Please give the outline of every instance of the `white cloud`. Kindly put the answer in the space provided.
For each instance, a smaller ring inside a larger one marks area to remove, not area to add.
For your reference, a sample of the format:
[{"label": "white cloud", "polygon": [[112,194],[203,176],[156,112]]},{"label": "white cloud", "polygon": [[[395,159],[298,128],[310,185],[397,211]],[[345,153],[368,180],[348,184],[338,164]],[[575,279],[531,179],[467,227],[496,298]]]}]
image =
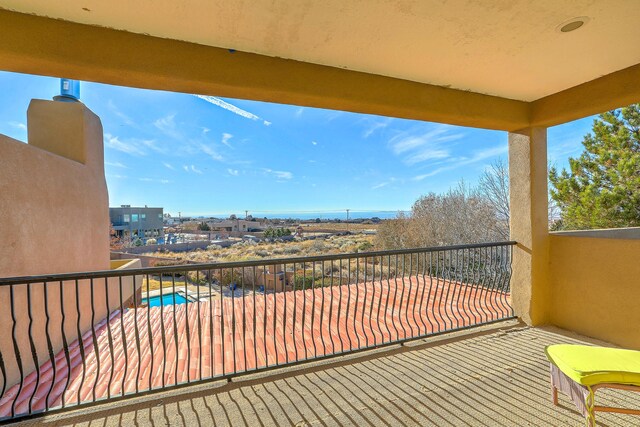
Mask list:
[{"label": "white cloud", "polygon": [[233,136],[232,134],[228,133],[223,133],[222,136],[221,143],[231,148],[230,140]]},{"label": "white cloud", "polygon": [[325,117],[327,122],[331,122],[339,117],[340,117],[344,114],[343,113],[342,111],[334,110],[330,112]]},{"label": "white cloud", "polygon": [[169,151],[166,147],[160,146],[158,142],[154,140],[140,140],[140,143],[149,148],[155,151],[163,154],[167,154]]},{"label": "white cloud", "polygon": [[105,162],[105,165],[121,168],[128,169],[129,167],[125,165],[120,162]]},{"label": "white cloud", "polygon": [[239,175],[239,171],[234,169],[229,169],[231,168],[227,169],[227,171],[230,175],[234,176],[238,176]]},{"label": "white cloud", "polygon": [[176,170],[171,164],[164,162],[163,161],[163,165],[167,168],[171,170]]},{"label": "white cloud", "polygon": [[171,114],[161,118],[157,119],[154,123],[155,127],[162,131],[166,130],[170,130],[175,128],[175,114]]},{"label": "white cloud", "polygon": [[170,114],[162,118],[158,119],[153,123],[155,127],[168,136],[175,139],[183,139],[183,135],[178,131],[175,121],[175,114]]},{"label": "white cloud", "polygon": [[164,184],[170,183],[171,181],[164,179],[156,179],[145,177],[141,178],[139,178],[139,181],[146,182],[155,182],[159,183]]},{"label": "white cloud", "polygon": [[454,128],[448,125],[438,125],[436,128],[424,133],[417,135],[403,133],[392,138],[389,143],[394,154],[398,156],[403,156],[404,163],[411,166],[423,162],[433,160],[446,159],[451,156],[447,142],[455,141],[464,137],[464,133],[459,132],[451,133]]},{"label": "white cloud", "polygon": [[371,189],[374,190],[385,187],[389,185],[398,181],[400,181],[395,177],[390,177],[388,180],[388,181],[383,182],[373,186]]},{"label": "white cloud", "polygon": [[15,128],[21,129],[22,130],[27,131],[27,128],[26,124],[18,122],[12,121],[7,123],[9,124],[9,125]]},{"label": "white cloud", "polygon": [[134,127],[137,127],[137,125],[130,117],[125,114],[114,104],[112,100],[109,100],[107,104],[108,109],[115,115],[123,121],[126,125]]},{"label": "white cloud", "polygon": [[296,118],[300,118],[302,115],[305,109],[304,107],[299,107],[295,112],[294,114]]},{"label": "white cloud", "polygon": [[235,114],[248,119],[253,120],[263,120],[263,125],[267,126],[271,125],[271,122],[267,121],[252,113],[242,109],[219,98],[211,96],[203,95],[196,95],[195,96],[205,101],[222,108]]},{"label": "white cloud", "polygon": [[268,174],[276,177],[277,179],[282,180],[289,180],[293,178],[293,174],[291,172],[285,171],[278,171],[266,168],[263,170]]},{"label": "white cloud", "polygon": [[145,156],[146,152],[137,145],[137,141],[122,141],[116,136],[106,133],[104,135],[105,141],[105,145],[110,148],[129,154]]},{"label": "white cloud", "polygon": [[389,124],[390,124],[391,120],[390,118],[384,120],[371,123],[363,133],[363,138],[367,138],[377,131],[377,130],[386,128]]},{"label": "white cloud", "polygon": [[[568,132],[563,132],[551,139],[549,139],[548,150],[548,158],[549,162],[554,163],[559,160],[563,160],[570,156],[574,156],[583,150],[582,141],[584,137],[584,133],[580,130],[574,130],[572,129]],[[564,129],[556,129],[560,131]]]},{"label": "white cloud", "polygon": [[212,147],[204,143],[200,143],[200,149],[214,160],[219,161],[223,161],[224,157],[220,154]]},{"label": "white cloud", "polygon": [[417,152],[413,153],[407,156],[404,160],[406,164],[411,165],[429,160],[442,159],[449,157],[450,155],[449,151],[444,149],[440,149],[434,148],[426,147]]},{"label": "white cloud", "polygon": [[415,181],[420,181],[428,177],[434,176],[438,174],[449,170],[453,170],[463,166],[475,163],[506,153],[508,150],[508,145],[502,145],[485,149],[474,152],[471,157],[462,157],[455,160],[450,165],[437,168],[425,174],[417,175],[411,179]]},{"label": "white cloud", "polygon": [[202,170],[197,169],[194,165],[191,165],[190,170],[195,173],[200,174],[204,173],[202,171]]},{"label": "white cloud", "polygon": [[311,141],[311,144],[315,146],[318,145],[318,142],[314,141]]},{"label": "white cloud", "polygon": [[117,175],[119,174],[113,175],[109,174],[105,176],[109,178],[123,179],[127,179],[128,177],[124,175]]}]

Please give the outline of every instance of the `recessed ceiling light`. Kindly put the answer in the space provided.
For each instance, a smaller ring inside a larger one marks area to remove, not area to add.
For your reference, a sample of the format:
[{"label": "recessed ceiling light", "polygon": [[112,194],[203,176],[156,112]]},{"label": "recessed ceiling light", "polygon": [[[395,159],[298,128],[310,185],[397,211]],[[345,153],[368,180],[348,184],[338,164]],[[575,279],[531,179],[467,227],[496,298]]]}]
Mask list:
[{"label": "recessed ceiling light", "polygon": [[581,17],[576,17],[562,23],[556,27],[556,30],[563,33],[566,33],[574,31],[584,26],[589,20],[589,18],[585,16]]}]

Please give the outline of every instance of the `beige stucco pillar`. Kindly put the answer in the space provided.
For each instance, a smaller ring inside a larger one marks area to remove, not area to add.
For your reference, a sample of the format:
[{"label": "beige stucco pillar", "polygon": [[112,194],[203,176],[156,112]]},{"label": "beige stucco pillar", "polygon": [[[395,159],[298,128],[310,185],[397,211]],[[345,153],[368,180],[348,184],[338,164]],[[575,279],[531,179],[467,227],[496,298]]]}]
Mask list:
[{"label": "beige stucco pillar", "polygon": [[522,318],[526,323],[534,325],[546,323],[548,319],[550,296],[548,281],[548,200],[547,169],[547,141],[546,128],[529,128],[509,133],[510,209],[510,218],[511,238],[518,242],[513,253],[512,302],[516,315]]}]

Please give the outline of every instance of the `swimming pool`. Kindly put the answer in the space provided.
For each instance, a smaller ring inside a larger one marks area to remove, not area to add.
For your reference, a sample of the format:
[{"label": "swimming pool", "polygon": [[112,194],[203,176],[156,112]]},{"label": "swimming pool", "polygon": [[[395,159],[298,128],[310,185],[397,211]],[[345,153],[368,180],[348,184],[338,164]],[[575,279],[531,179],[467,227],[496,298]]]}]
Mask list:
[{"label": "swimming pool", "polygon": [[184,296],[177,293],[172,293],[161,296],[155,296],[150,298],[146,298],[142,299],[142,304],[148,304],[149,307],[154,307],[168,305],[179,304],[183,304],[187,302],[187,300]]}]

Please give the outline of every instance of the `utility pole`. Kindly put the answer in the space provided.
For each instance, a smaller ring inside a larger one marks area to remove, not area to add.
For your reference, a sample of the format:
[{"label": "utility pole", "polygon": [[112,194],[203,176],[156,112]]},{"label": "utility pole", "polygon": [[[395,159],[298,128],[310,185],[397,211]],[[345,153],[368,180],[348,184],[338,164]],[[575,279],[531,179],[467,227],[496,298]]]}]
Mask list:
[{"label": "utility pole", "polygon": [[245,220],[247,220],[248,216],[248,210],[245,210]]},{"label": "utility pole", "polygon": [[346,209],[347,216],[346,217],[346,227],[348,233],[349,230],[349,213],[350,209]]}]

